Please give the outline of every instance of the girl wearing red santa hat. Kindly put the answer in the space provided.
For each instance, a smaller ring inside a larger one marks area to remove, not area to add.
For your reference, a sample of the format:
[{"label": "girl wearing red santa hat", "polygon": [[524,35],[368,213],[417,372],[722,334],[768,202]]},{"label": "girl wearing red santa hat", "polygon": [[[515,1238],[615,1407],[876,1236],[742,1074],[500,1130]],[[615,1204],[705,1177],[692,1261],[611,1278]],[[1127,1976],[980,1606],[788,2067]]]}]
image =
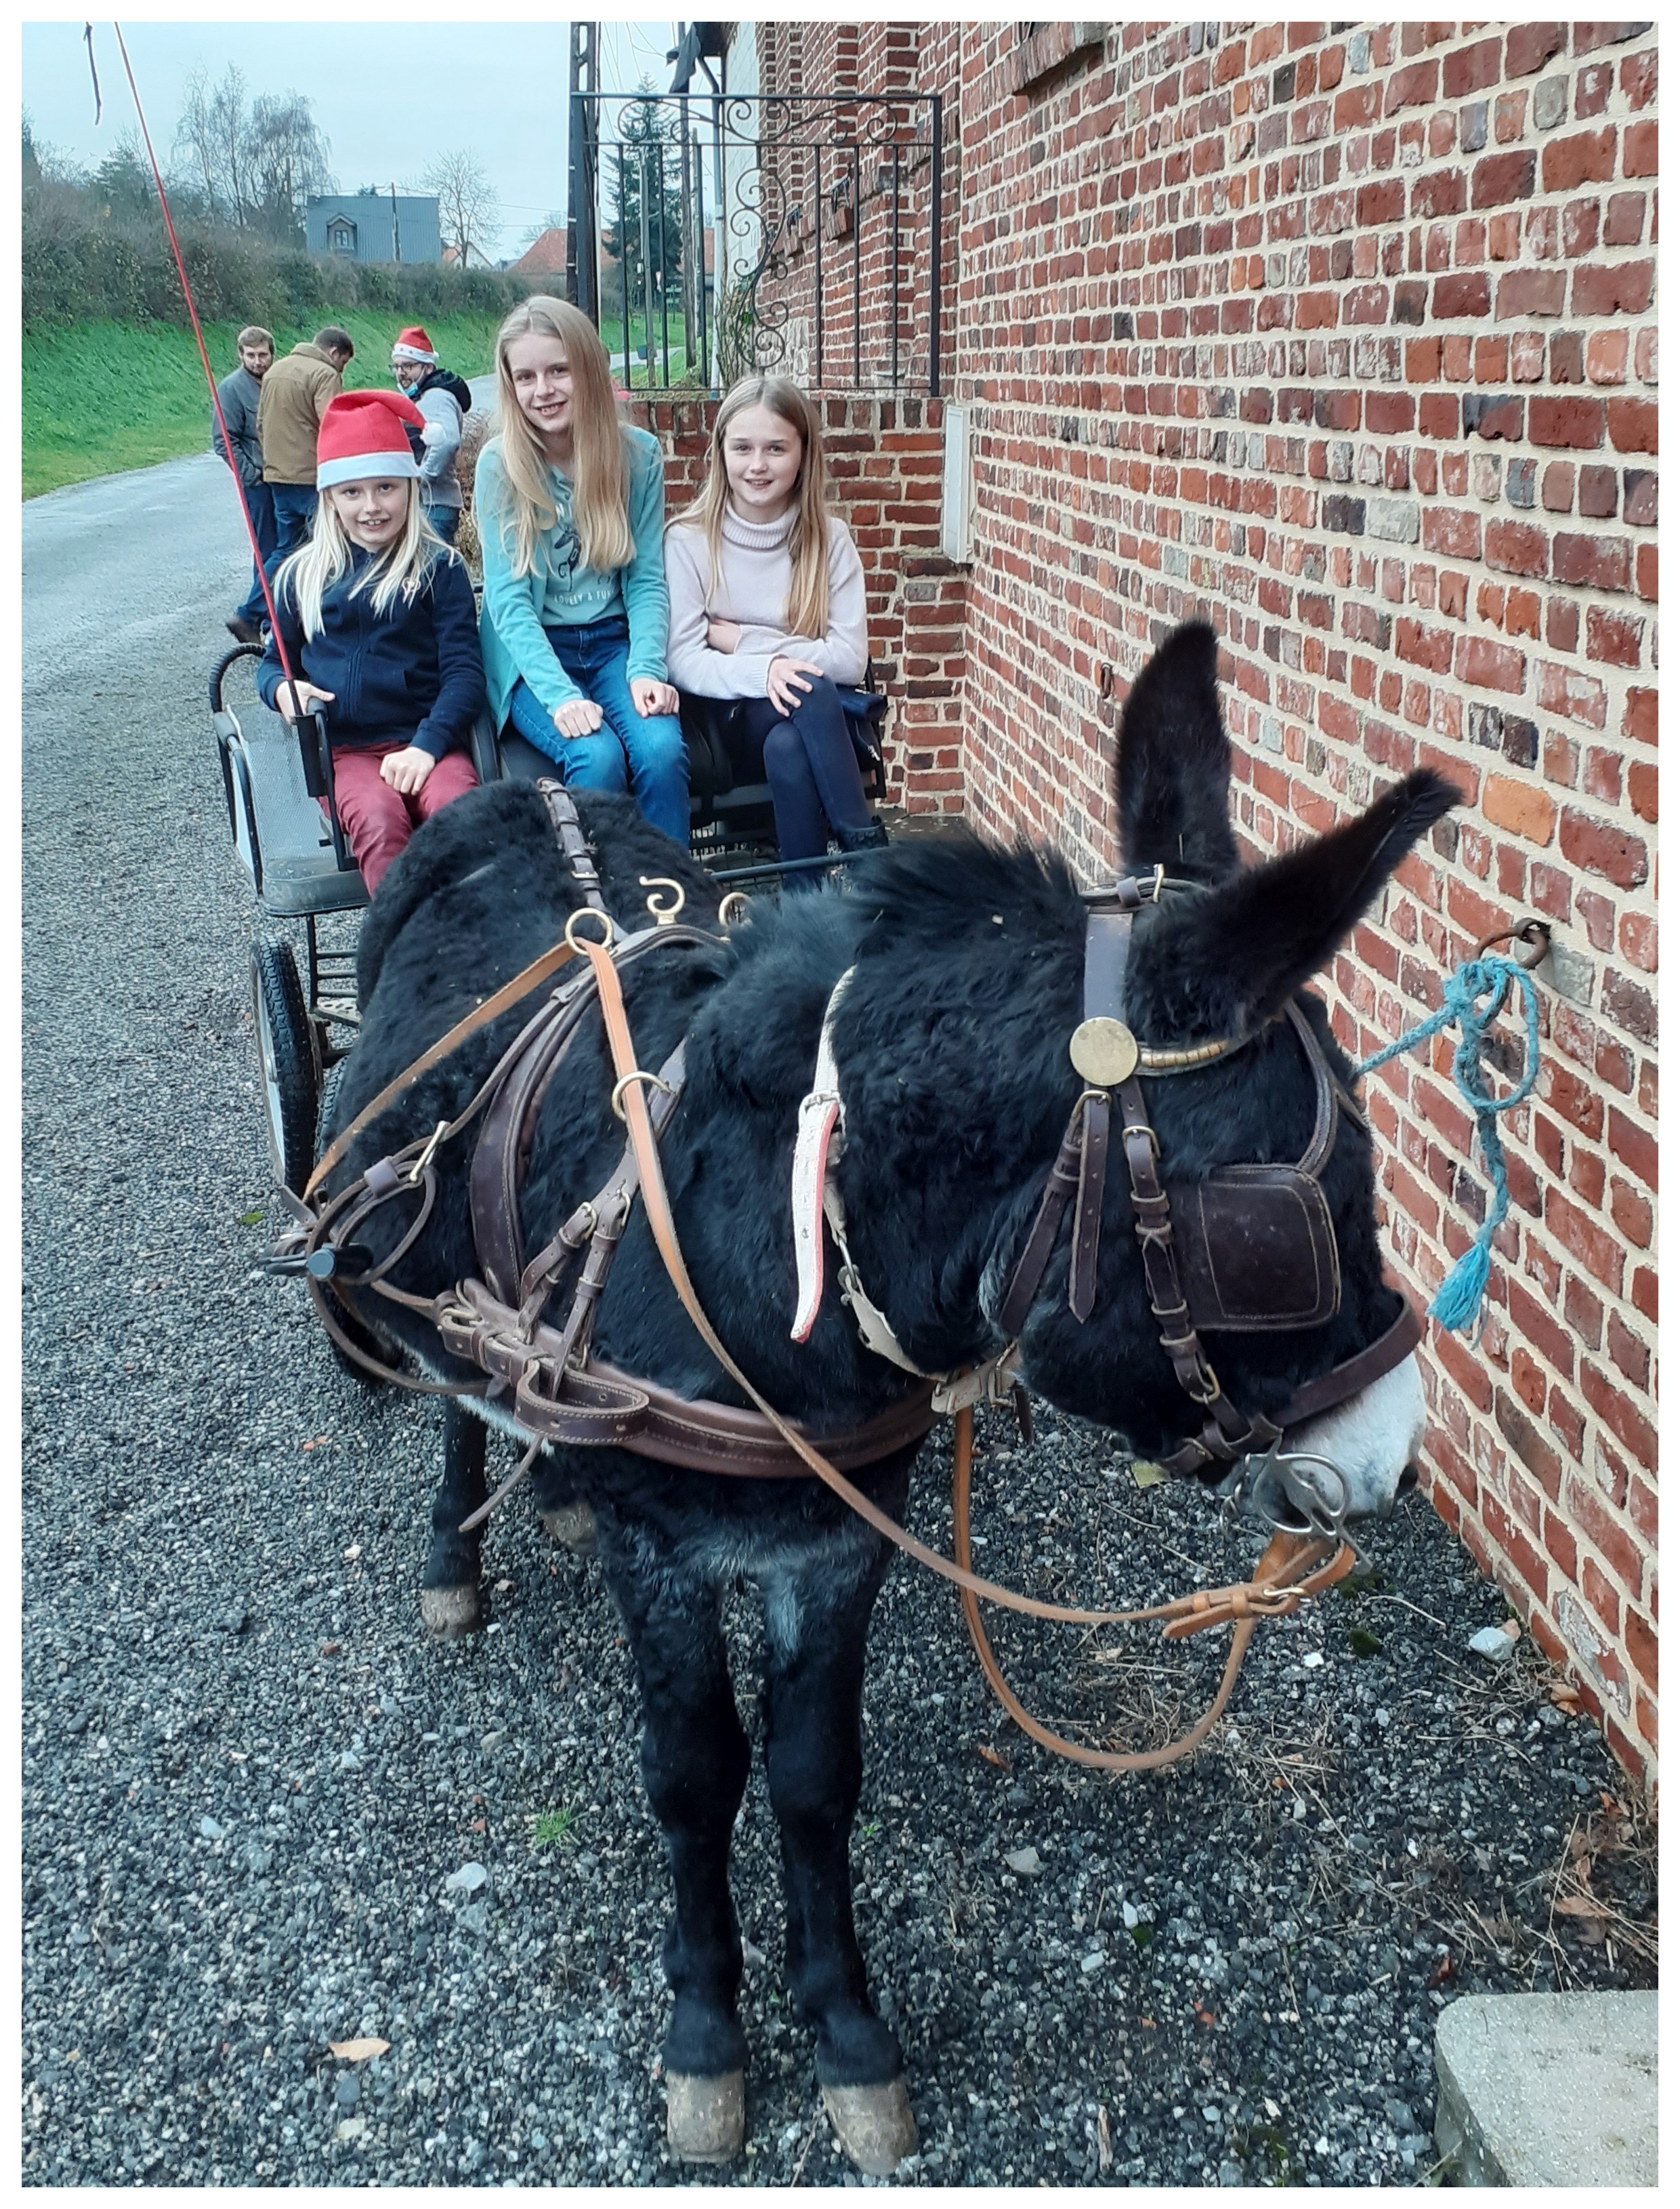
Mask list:
[{"label": "girl wearing red santa hat", "polygon": [[263,701],[291,719],[324,709],[332,754],[335,799],[346,838],[371,894],[417,826],[477,782],[467,747],[485,693],[472,591],[464,563],[426,525],[408,430],[424,421],[417,407],[398,393],[359,390],[333,399],[322,419],[317,447],[319,500],[311,539],[280,566],[274,581],[278,635],[298,679],[287,683],[273,637],[257,677]]}]

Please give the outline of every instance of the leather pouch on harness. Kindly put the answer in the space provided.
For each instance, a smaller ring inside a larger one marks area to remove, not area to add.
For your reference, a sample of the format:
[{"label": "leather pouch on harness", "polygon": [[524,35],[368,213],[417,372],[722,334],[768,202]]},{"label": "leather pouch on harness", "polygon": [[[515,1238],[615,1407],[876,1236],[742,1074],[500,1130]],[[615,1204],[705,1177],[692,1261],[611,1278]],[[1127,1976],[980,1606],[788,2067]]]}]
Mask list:
[{"label": "leather pouch on harness", "polygon": [[1275,1331],[1320,1325],[1335,1315],[1341,1299],[1340,1260],[1328,1203],[1318,1181],[1296,1166],[1276,1164],[1219,1167],[1200,1182],[1168,1183],[1173,1242],[1191,1324],[1198,1330],[1236,1332]]}]

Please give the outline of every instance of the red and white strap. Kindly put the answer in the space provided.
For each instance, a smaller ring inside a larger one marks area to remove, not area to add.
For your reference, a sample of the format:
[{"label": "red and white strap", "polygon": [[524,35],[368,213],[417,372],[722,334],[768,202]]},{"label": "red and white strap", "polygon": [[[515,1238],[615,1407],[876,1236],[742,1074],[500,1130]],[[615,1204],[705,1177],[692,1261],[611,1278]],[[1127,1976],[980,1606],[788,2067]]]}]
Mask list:
[{"label": "red and white strap", "polygon": [[801,1343],[808,1339],[820,1307],[825,1285],[824,1199],[831,1172],[844,1145],[844,1118],[833,1050],[832,1031],[837,1011],[854,970],[848,967],[833,987],[825,1013],[813,1086],[801,1103],[792,1173],[792,1215],[799,1299],[790,1338]]},{"label": "red and white strap", "polygon": [[819,1309],[825,1286],[824,1222],[838,1251],[840,1293],[867,1349],[911,1375],[938,1380],[933,1403],[942,1415],[981,1401],[1008,1401],[1018,1362],[1017,1346],[1011,1342],[981,1365],[950,1375],[930,1376],[906,1354],[885,1313],[867,1297],[848,1247],[846,1215],[834,1171],[844,1149],[845,1125],[831,1037],[837,1012],[854,970],[849,968],[837,981],[825,1009],[812,1088],[801,1100],[792,1171],[792,1211],[799,1301],[790,1337],[800,1343],[808,1339]]}]

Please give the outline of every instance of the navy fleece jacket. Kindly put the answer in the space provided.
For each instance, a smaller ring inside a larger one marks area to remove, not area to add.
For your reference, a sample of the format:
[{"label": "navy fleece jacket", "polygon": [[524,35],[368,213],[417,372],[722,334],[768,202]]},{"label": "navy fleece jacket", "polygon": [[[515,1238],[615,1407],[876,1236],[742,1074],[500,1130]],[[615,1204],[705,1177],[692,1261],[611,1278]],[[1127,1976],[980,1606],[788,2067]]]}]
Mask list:
[{"label": "navy fleece jacket", "polygon": [[[334,695],[326,710],[329,740],[333,746],[411,743],[437,757],[468,745],[472,725],[486,699],[473,593],[466,569],[459,557],[438,557],[411,601],[399,594],[381,615],[375,612],[369,587],[352,596],[355,583],[366,573],[369,557],[357,549],[351,552],[351,567],[323,598],[321,629],[306,641],[291,591],[284,587],[275,594],[279,632],[295,673]],[[272,709],[285,677],[273,637],[258,672],[258,694]]]}]

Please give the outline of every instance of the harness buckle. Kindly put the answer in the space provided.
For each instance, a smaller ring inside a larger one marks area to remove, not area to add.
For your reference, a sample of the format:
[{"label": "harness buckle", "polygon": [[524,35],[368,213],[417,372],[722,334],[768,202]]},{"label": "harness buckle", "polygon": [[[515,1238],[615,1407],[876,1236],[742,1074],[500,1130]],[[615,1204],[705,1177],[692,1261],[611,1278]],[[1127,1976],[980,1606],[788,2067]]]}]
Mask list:
[{"label": "harness buckle", "polygon": [[1204,1406],[1210,1405],[1219,1399],[1223,1392],[1218,1376],[1209,1363],[1203,1357],[1194,1376],[1182,1381],[1181,1384],[1192,1400]]}]

